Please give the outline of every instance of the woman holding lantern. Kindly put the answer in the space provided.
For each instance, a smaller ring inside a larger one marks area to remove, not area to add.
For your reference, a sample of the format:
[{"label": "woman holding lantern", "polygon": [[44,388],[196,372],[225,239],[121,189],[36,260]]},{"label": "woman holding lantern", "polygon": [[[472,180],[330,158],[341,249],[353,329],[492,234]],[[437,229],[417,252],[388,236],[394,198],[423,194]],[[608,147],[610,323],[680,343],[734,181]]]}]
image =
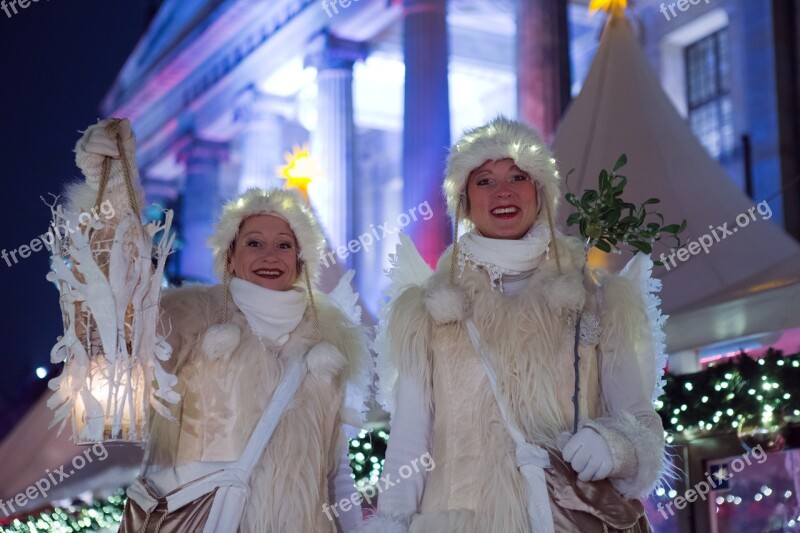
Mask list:
[{"label": "woman holding lantern", "polygon": [[[360,509],[326,515],[327,503],[354,492],[342,424],[359,425],[361,403],[355,400],[368,382],[370,361],[363,334],[350,308],[348,313],[330,297],[312,289],[324,240],[317,220],[298,195],[281,189],[251,190],[225,205],[211,242],[215,273],[224,283],[215,286],[191,285],[162,292],[159,329],[164,362],[155,374],[158,384],[152,404],[160,414],[152,414],[141,478],[130,488],[121,531],[236,531],[249,532],[315,532],[350,531],[361,522]],[[87,179],[68,188],[68,212],[87,210],[98,200],[109,200],[116,206],[142,205],[135,163],[135,141],[128,121],[102,121],[88,128],[76,146],[76,161]],[[96,231],[114,231],[114,222]]]},{"label": "woman holding lantern", "polygon": [[[382,390],[392,417],[392,431],[383,475],[397,480],[399,467],[429,452],[437,465],[432,471],[419,473],[381,494],[377,512],[362,532],[510,533],[568,531],[650,531],[638,497],[646,495],[657,482],[664,468],[664,429],[651,401],[656,379],[652,352],[644,348],[651,333],[642,296],[627,278],[600,272],[585,275],[583,243],[554,231],[552,222],[561,193],[555,160],[536,132],[520,123],[500,117],[463,135],[450,152],[443,189],[457,232],[460,222],[469,230],[441,256],[436,272],[426,278],[412,274],[426,268],[420,257],[408,252],[410,241],[401,245],[390,291],[395,296],[386,309],[376,345]],[[573,353],[577,344],[580,358],[577,384]],[[573,395],[577,395],[579,423],[575,432]]]}]

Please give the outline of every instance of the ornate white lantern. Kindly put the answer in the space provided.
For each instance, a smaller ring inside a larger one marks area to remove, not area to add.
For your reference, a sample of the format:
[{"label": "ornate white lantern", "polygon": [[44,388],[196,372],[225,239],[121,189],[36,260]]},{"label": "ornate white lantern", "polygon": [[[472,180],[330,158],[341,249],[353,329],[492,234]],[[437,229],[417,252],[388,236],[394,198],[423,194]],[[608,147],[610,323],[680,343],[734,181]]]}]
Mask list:
[{"label": "ornate white lantern", "polygon": [[[157,332],[161,283],[165,262],[175,239],[171,230],[173,212],[168,210],[163,223],[142,224],[131,180],[130,162],[126,160],[121,140],[116,137],[126,175],[129,205],[115,206],[100,201],[108,180],[110,160],[105,161],[97,202],[92,212],[71,213],[59,205],[52,205],[53,228],[69,228],[63,236],[57,229],[53,237],[51,271],[47,277],[59,287],[64,330],[51,352],[52,363],[65,362],[63,373],[49,383],[54,392],[47,404],[56,411],[51,427],[60,423],[59,434],[71,417],[74,442],[81,443],[108,441],[144,442],[147,438],[148,416],[151,407],[166,418],[172,418],[166,403],[176,403],[180,396],[171,389],[178,380],[163,369],[161,363],[169,359],[172,350],[164,337]],[[104,219],[97,215],[101,208],[115,214]]]}]

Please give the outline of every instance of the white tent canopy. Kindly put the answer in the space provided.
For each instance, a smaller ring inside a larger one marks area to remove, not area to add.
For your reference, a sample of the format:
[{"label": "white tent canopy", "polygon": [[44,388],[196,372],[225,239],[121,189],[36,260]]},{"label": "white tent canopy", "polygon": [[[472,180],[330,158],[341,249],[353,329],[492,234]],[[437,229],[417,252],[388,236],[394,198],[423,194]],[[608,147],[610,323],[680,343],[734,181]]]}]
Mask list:
[{"label": "white tent canopy", "polygon": [[[704,346],[730,339],[738,339],[767,332],[776,332],[800,327],[800,252],[784,262],[771,266],[748,279],[724,289],[720,293],[710,296],[695,308],[686,309],[671,316],[665,326],[668,348],[672,352]],[[793,354],[800,349],[798,345],[789,347]],[[737,351],[739,346],[733,346]]]},{"label": "white tent canopy", "polygon": [[[619,172],[627,177],[626,200],[638,204],[651,197],[662,199],[660,204],[648,207],[663,214],[667,223],[677,223],[686,218],[688,227],[682,236],[683,242],[694,242],[707,233],[714,243],[682,263],[677,257],[669,269],[657,267],[656,274],[663,282],[663,309],[675,319],[682,313],[693,312],[681,323],[696,328],[692,342],[678,342],[683,330],[668,324],[668,346],[670,350],[728,339],[742,332],[755,333],[800,325],[797,301],[798,285],[789,290],[800,277],[800,246],[772,221],[763,217],[772,213],[767,202],[760,209],[734,185],[722,167],[708,155],[662,89],[658,78],[651,68],[627,18],[613,16],[605,28],[598,51],[579,96],[573,101],[557,132],[552,146],[563,173],[575,169],[569,180],[569,189],[577,194],[586,188],[597,188],[599,170],[610,170],[621,153],[625,153],[629,163]],[[734,319],[747,322],[736,327],[710,327],[706,319],[725,322]],[[765,306],[781,317],[779,321],[765,320]],[[654,249],[654,260],[667,250],[669,242]],[[571,206],[565,205],[559,221],[564,223]],[[730,233],[724,236],[720,227],[726,224]],[[740,299],[738,307],[724,303]],[[619,259],[612,257],[617,267],[621,266]]]}]

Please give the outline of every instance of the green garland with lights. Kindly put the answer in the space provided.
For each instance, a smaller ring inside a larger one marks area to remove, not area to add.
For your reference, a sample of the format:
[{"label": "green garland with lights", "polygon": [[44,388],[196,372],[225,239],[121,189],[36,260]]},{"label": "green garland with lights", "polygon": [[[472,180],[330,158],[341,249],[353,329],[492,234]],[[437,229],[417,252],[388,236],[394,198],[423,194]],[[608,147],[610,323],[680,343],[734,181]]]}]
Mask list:
[{"label": "green garland with lights", "polygon": [[754,358],[742,353],[719,364],[710,363],[706,370],[696,373],[677,376],[667,374],[664,396],[657,403],[657,408],[671,441],[676,437],[690,438],[694,435],[735,432],[744,420],[759,420],[766,424],[782,419],[800,416],[800,354],[784,357],[781,352],[770,349],[763,358]]},{"label": "green garland with lights", "polygon": [[116,531],[121,521],[126,498],[125,492],[121,489],[103,500],[95,500],[89,505],[75,505],[64,508],[56,508],[41,513],[35,516],[28,516],[26,520],[15,519],[5,526],[0,526],[0,533],[35,533],[39,532],[62,533],[103,530]]}]

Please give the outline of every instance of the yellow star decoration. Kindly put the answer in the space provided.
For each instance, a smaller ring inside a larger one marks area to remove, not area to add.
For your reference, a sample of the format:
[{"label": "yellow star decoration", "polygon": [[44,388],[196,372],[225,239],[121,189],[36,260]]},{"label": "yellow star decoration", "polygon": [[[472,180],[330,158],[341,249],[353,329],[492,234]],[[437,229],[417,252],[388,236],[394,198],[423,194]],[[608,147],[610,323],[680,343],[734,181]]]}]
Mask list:
[{"label": "yellow star decoration", "polygon": [[286,165],[279,167],[278,170],[280,177],[286,180],[285,188],[289,189],[294,189],[298,190],[308,204],[308,186],[311,182],[319,173],[310,154],[308,146],[301,147],[295,146],[292,153],[286,152],[284,156],[286,160]]},{"label": "yellow star decoration", "polygon": [[623,15],[625,10],[627,7],[627,0],[591,0],[589,7],[590,13],[594,13],[599,10],[603,10],[612,14],[613,15]]}]

